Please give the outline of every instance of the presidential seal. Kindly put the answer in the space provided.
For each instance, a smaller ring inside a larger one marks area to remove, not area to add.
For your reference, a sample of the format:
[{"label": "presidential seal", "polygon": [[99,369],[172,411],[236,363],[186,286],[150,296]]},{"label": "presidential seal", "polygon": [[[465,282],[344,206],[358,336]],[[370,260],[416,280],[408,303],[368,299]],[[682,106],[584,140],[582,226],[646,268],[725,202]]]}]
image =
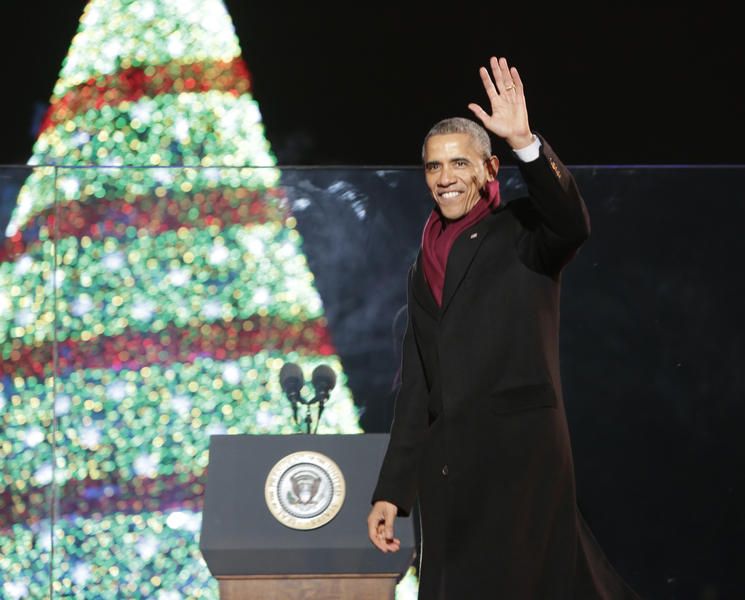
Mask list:
[{"label": "presidential seal", "polygon": [[265,500],[271,514],[282,524],[293,529],[306,530],[319,528],[333,519],[340,510],[345,498],[345,481],[341,471],[335,462],[325,455],[310,451],[302,451],[288,455],[277,462],[268,474],[265,485]]}]

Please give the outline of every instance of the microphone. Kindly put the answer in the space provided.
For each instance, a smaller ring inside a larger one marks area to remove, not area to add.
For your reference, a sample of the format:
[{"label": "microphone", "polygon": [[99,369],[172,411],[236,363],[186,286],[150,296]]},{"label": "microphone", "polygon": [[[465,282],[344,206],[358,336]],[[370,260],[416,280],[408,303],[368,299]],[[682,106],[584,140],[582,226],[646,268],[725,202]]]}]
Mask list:
[{"label": "microphone", "polygon": [[336,375],[330,367],[326,365],[319,365],[312,371],[312,383],[319,398],[327,399],[330,391],[335,387],[336,379]]},{"label": "microphone", "polygon": [[312,383],[316,391],[316,395],[313,401],[318,401],[319,405],[316,423],[315,432],[317,432],[320,421],[325,405],[325,401],[329,396],[329,392],[335,387],[336,379],[336,375],[332,369],[326,365],[319,365],[312,371]]},{"label": "microphone", "polygon": [[301,369],[297,364],[291,363],[285,363],[280,370],[279,377],[281,386],[291,403],[293,411],[293,418],[296,424],[298,424],[297,411],[297,406],[298,402],[302,402],[300,395],[300,391],[304,383],[304,377]]}]

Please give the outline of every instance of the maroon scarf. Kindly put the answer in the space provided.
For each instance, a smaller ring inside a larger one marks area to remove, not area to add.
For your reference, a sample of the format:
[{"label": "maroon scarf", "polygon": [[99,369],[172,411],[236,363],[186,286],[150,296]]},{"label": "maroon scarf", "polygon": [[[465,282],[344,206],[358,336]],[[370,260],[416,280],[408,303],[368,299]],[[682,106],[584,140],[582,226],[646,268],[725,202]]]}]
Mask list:
[{"label": "maroon scarf", "polygon": [[438,305],[441,306],[448,255],[455,241],[461,233],[481,220],[492,210],[498,207],[500,202],[499,183],[495,180],[486,183],[486,189],[472,209],[461,218],[453,221],[444,218],[435,206],[424,228],[422,239],[422,261],[424,274],[427,282]]}]

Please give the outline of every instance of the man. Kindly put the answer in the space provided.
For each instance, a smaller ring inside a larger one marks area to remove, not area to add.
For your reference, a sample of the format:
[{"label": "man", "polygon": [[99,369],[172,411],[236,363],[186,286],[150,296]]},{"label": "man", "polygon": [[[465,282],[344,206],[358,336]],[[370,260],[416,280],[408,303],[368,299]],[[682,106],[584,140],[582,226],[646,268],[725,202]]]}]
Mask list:
[{"label": "man", "polygon": [[468,106],[489,131],[506,141],[516,154],[529,195],[502,206],[496,179],[499,163],[491,151],[488,133],[474,121],[456,118],[438,122],[424,139],[423,154],[426,181],[436,205],[424,229],[421,251],[408,277],[408,327],[404,337],[401,386],[397,398],[389,446],[380,473],[368,522],[370,540],[383,552],[399,550],[400,542],[394,535],[394,517],[408,515],[418,496],[422,523],[420,599],[498,598],[508,600],[549,599],[637,598],[608,563],[578,511],[569,436],[561,391],[558,348],[560,274],[590,232],[588,214],[573,178],[544,139],[530,130],[522,80],[515,68],[493,57],[490,72],[482,66],[480,74],[491,105],[491,115],[474,103]]}]

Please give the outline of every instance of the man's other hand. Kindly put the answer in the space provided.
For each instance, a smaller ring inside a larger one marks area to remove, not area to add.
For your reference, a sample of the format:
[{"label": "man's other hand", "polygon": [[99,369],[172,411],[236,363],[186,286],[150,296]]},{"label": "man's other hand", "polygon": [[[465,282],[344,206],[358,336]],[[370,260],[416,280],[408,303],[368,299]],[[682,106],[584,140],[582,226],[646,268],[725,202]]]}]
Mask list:
[{"label": "man's other hand", "polygon": [[373,506],[368,517],[368,531],[369,537],[373,544],[384,553],[389,552],[397,552],[400,548],[400,540],[394,537],[394,520],[398,511],[396,505],[386,501],[377,501]]}]

